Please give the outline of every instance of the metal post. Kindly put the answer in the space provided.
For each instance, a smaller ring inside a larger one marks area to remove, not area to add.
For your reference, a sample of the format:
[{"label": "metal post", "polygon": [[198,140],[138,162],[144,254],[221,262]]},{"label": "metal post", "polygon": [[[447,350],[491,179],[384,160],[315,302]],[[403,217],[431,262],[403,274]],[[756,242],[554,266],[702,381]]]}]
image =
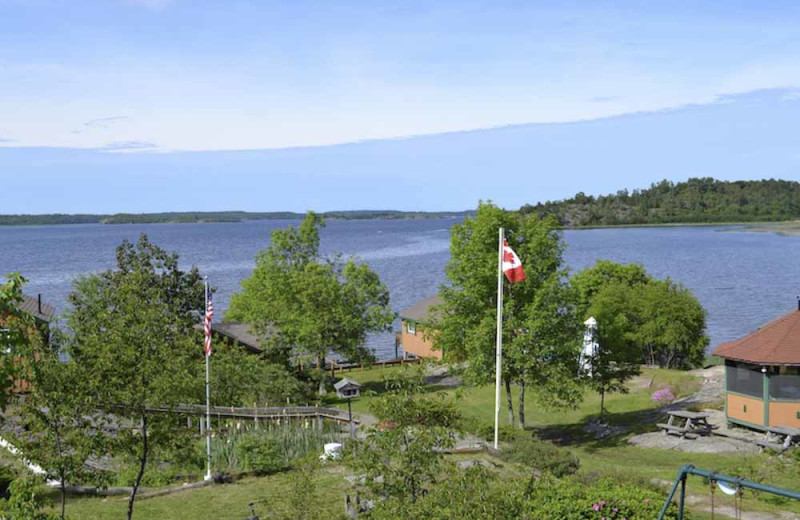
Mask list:
[{"label": "metal post", "polygon": [[679,504],[679,515],[678,520],[684,520],[684,507],[685,503],[686,485],[686,476],[685,474],[681,480],[681,490]]},{"label": "metal post", "polygon": [[349,427],[350,437],[351,439],[355,438],[354,426],[352,416],[351,402],[351,398],[347,398],[348,407]]},{"label": "metal post", "polygon": [[[205,476],[205,480],[211,480],[211,466],[212,462],[211,449],[211,429],[210,406],[210,370],[209,363],[210,357],[205,351],[205,346],[204,344],[205,366],[205,379],[206,401],[206,440],[207,462],[207,472]],[[208,278],[206,275],[205,280],[205,294],[204,317],[205,322],[205,315],[208,311],[208,295],[209,293]]]},{"label": "metal post", "polygon": [[[662,520],[674,496],[680,483],[682,492],[685,493],[685,481],[688,475],[694,475],[706,478],[713,483],[716,482],[723,482],[734,485],[737,489],[747,488],[793,499],[800,500],[800,492],[778,488],[771,486],[750,481],[746,479],[740,478],[703,470],[695,468],[693,465],[686,465],[681,467],[671,490],[666,501],[663,506],[657,520]],[[681,500],[681,509],[682,505],[683,500]]]},{"label": "metal post", "polygon": [[501,391],[502,363],[502,323],[503,301],[503,285],[502,278],[503,256],[503,244],[504,232],[503,228],[499,228],[498,263],[497,307],[497,326],[496,349],[496,377],[495,402],[494,449],[499,449],[499,424]]}]

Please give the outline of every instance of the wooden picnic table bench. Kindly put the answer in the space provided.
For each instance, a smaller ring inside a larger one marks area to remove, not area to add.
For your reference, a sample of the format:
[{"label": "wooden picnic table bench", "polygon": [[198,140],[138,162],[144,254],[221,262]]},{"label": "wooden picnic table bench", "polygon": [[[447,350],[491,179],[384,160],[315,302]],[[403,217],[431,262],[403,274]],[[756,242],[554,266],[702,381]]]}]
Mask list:
[{"label": "wooden picnic table bench", "polygon": [[[672,434],[679,435],[683,438],[695,439],[700,435],[705,435],[709,434],[718,427],[707,422],[710,414],[702,412],[694,412],[679,410],[666,412],[669,416],[667,424],[659,423],[656,425],[667,434]],[[676,418],[683,423],[682,425],[676,424]]]},{"label": "wooden picnic table bench", "polygon": [[782,452],[790,448],[800,440],[800,429],[784,426],[770,426],[765,428],[766,435],[765,439],[756,441],[756,444],[761,447],[761,451],[767,448]]}]

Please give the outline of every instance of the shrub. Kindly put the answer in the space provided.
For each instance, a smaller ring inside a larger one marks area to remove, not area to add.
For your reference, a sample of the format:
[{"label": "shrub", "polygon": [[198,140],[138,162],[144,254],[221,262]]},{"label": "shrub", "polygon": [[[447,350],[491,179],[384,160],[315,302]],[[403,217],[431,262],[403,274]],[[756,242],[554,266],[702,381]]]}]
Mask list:
[{"label": "shrub", "polygon": [[652,400],[657,403],[669,403],[675,400],[675,396],[672,391],[669,387],[664,387],[654,392],[652,396]]},{"label": "shrub", "polygon": [[508,446],[504,447],[500,452],[500,458],[505,461],[523,464],[541,471],[546,472],[558,477],[574,474],[580,468],[580,461],[574,454],[563,448],[559,448],[549,442],[539,440],[528,435],[517,435]]},{"label": "shrub", "polygon": [[10,495],[8,499],[0,501],[0,515],[7,520],[57,520],[61,517],[53,513],[46,513],[42,512],[43,505],[37,498],[37,494],[38,488],[41,484],[41,480],[33,477],[26,476],[15,480],[10,484],[9,489]]},{"label": "shrub", "polygon": [[[178,469],[171,465],[161,465],[153,464],[146,466],[140,485],[144,487],[162,487],[174,483],[178,476]],[[139,462],[131,462],[121,467],[118,471],[116,477],[116,484],[122,486],[134,486],[139,469]]]},{"label": "shrub", "polygon": [[[366,515],[371,520],[388,520],[398,518],[413,518],[417,520],[439,520],[445,518],[456,518],[460,520],[516,520],[522,518],[537,520],[651,520],[657,517],[665,497],[663,492],[646,483],[617,478],[606,478],[598,480],[588,480],[571,477],[560,479],[550,476],[529,482],[513,478],[504,478],[484,468],[471,468],[465,471],[458,470],[439,481],[426,494],[415,501],[396,499],[378,501],[375,508]],[[674,501],[664,517],[670,520],[677,520],[677,507]],[[683,518],[691,518],[687,511]]]},{"label": "shrub", "polygon": [[[494,425],[491,423],[483,423],[470,429],[474,431],[476,436],[487,441],[493,441],[494,437]],[[498,437],[501,442],[509,442],[518,436],[518,431],[509,425],[501,425],[498,432]]]},{"label": "shrub", "polygon": [[283,457],[279,446],[275,443],[265,439],[250,435],[241,437],[238,441],[235,447],[237,457],[243,469],[256,472],[256,474],[263,475],[274,473],[284,469]]},{"label": "shrub", "polygon": [[[544,479],[537,481],[531,494],[525,502],[525,517],[541,520],[584,519],[631,520],[656,518],[663,504],[664,493],[635,482],[606,478],[588,482],[584,482],[577,479]],[[664,518],[677,519],[677,510],[674,501]],[[687,513],[684,518],[690,518]]]},{"label": "shrub", "polygon": [[0,468],[0,497],[4,498],[8,498],[9,494],[9,487],[16,478],[10,467],[5,465]]}]

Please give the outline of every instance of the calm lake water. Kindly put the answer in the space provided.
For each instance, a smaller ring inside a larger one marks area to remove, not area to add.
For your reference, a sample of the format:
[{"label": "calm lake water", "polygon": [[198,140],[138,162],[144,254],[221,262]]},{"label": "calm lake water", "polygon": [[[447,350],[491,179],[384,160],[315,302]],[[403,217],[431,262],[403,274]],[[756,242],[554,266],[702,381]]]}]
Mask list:
[{"label": "calm lake water", "polygon": [[[676,227],[672,228],[640,228],[567,231],[564,235],[568,245],[566,259],[571,269],[578,270],[602,258],[623,262],[639,262],[658,278],[670,277],[690,288],[708,311],[708,331],[712,346],[750,332],[767,321],[795,307],[800,288],[800,237],[786,237],[765,233],[731,232],[729,228],[707,227]],[[271,231],[296,221],[256,221],[240,223],[0,227],[0,275],[17,270],[30,280],[25,292],[43,294],[43,298],[63,313],[72,278],[82,273],[95,272],[114,266],[114,249],[123,239],[136,240],[143,231],[159,246],[179,253],[184,266],[197,265],[217,290],[214,303],[220,317],[241,280],[250,274],[257,251],[268,246]],[[390,289],[392,306],[398,311],[436,292],[438,285],[444,282],[444,267],[449,257],[449,227],[457,220],[332,221],[322,230],[321,247],[324,252],[338,252],[356,256],[369,263]],[[394,356],[394,335],[385,334],[370,339],[370,345],[381,359]]]}]

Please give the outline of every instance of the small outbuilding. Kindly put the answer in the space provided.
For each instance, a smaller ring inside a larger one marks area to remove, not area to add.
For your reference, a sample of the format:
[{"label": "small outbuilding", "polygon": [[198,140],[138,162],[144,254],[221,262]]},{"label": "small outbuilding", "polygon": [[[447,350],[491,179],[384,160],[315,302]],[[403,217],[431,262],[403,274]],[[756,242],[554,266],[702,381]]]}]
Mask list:
[{"label": "small outbuilding", "polygon": [[431,316],[432,308],[444,302],[437,294],[423,300],[402,311],[399,315],[401,322],[401,331],[398,335],[398,341],[402,348],[405,357],[412,356],[418,358],[425,358],[442,360],[442,350],[435,350],[431,339],[425,336],[424,331],[425,324]]},{"label": "small outbuilding", "polygon": [[729,422],[760,429],[778,426],[800,428],[800,301],[797,309],[768,323],[752,333],[739,339],[718,345],[711,353],[725,359],[725,414]]},{"label": "small outbuilding", "polygon": [[333,385],[339,398],[352,398],[360,396],[360,391],[361,385],[357,382],[351,380],[344,378]]}]

